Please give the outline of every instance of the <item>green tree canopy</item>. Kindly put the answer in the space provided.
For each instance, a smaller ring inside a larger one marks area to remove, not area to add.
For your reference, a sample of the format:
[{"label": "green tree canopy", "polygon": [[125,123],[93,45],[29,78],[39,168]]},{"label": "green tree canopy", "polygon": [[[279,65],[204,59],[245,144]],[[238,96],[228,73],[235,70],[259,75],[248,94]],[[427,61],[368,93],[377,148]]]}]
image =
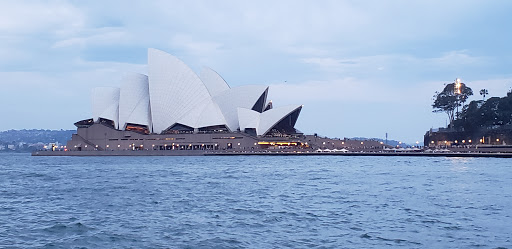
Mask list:
[{"label": "green tree canopy", "polygon": [[450,125],[453,124],[455,117],[455,111],[458,107],[463,105],[465,103],[469,96],[473,95],[472,88],[468,87],[463,83],[457,82],[451,83],[446,85],[442,92],[436,92],[434,96],[434,103],[432,104],[433,112],[446,112],[448,116],[450,121]]}]

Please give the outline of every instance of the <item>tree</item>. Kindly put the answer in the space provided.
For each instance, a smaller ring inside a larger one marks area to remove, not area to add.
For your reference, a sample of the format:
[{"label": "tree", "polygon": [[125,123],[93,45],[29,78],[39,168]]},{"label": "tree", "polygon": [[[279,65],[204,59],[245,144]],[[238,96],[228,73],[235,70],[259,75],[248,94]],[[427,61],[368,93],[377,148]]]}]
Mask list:
[{"label": "tree", "polygon": [[454,125],[454,127],[460,127],[464,128],[465,131],[472,132],[476,131],[482,124],[482,114],[480,108],[484,101],[471,101],[469,104],[464,106],[459,119],[455,120]]},{"label": "tree", "polygon": [[486,89],[481,89],[479,93],[483,96],[483,100],[485,100],[485,96],[488,95],[488,90]]},{"label": "tree", "polygon": [[501,98],[497,97],[492,97],[484,101],[481,100],[477,101],[473,101],[464,107],[462,111],[459,119],[455,120],[454,127],[463,127],[465,131],[472,132],[476,131],[484,127],[492,127],[504,125],[512,125],[512,93],[508,92],[506,96]]},{"label": "tree", "polygon": [[[456,113],[458,118],[458,107],[463,105],[465,103],[469,96],[473,95],[473,92],[471,88],[466,86],[463,82],[462,84],[458,78],[454,83],[447,84],[442,92],[436,92],[434,96],[434,103],[432,104],[433,112],[446,112],[449,118],[451,127],[455,119],[455,115]],[[457,112],[454,111],[457,109]]]}]

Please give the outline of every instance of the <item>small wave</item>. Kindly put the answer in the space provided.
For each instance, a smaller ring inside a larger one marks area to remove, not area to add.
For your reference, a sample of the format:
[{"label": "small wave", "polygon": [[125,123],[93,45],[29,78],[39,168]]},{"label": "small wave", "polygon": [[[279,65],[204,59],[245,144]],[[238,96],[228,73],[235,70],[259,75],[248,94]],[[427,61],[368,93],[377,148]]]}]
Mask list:
[{"label": "small wave", "polygon": [[189,249],[196,248],[245,248],[249,245],[244,245],[244,243],[236,239],[232,238],[224,238],[216,237],[214,238],[201,240],[196,244],[191,244],[184,247],[185,248],[191,248]]},{"label": "small wave", "polygon": [[398,238],[392,239],[386,238],[379,236],[372,236],[367,233],[365,233],[361,235],[358,237],[365,239],[375,240],[388,242],[392,242],[398,244],[406,244],[421,245],[421,243],[407,240]]},{"label": "small wave", "polygon": [[80,222],[76,222],[76,223],[67,224],[67,225],[59,223],[43,229],[46,232],[52,234],[81,234],[86,233],[91,230],[90,228]]},{"label": "small wave", "polygon": [[373,237],[367,234],[369,233],[365,233],[361,235],[358,237],[366,239],[370,239]]},{"label": "small wave", "polygon": [[462,227],[458,226],[448,226],[444,227],[444,229],[454,231],[458,230],[462,230]]},{"label": "small wave", "polygon": [[421,243],[412,241],[410,241],[403,239],[390,239],[377,236],[376,239],[389,242],[393,242],[398,244],[405,243],[417,245],[421,245]]},{"label": "small wave", "polygon": [[41,179],[45,181],[54,181],[59,180],[59,178],[55,176],[50,175],[36,172],[32,172],[24,175],[25,178],[29,179],[34,178]]}]

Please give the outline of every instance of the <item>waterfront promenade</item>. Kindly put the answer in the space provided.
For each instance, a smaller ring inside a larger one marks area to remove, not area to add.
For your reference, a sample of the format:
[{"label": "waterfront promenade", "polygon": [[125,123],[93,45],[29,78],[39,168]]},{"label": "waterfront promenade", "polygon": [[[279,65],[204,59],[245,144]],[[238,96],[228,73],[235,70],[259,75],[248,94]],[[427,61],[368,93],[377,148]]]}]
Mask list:
[{"label": "waterfront promenade", "polygon": [[139,151],[36,151],[31,154],[34,156],[116,156],[383,156],[387,157],[391,156],[408,157],[484,157],[507,158],[512,158],[512,153],[508,152],[423,152],[382,152],[378,151],[356,152],[329,152],[307,151],[239,151],[235,150],[229,151],[216,151],[194,150],[179,150],[171,151],[149,150],[143,150]]}]

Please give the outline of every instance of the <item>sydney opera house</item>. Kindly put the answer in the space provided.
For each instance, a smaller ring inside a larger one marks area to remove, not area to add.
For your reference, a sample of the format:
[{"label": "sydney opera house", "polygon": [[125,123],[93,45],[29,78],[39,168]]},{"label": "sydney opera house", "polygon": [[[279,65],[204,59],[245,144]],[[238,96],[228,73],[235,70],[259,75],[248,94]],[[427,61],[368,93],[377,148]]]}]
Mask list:
[{"label": "sydney opera house", "polygon": [[148,49],[148,75],[140,74],[128,74],[121,81],[120,87],[100,87],[92,90],[92,118],[76,122],[77,131],[66,146],[69,151],[123,151],[144,150],[148,151],[207,150],[251,150],[266,149],[273,146],[283,146],[303,148],[308,146],[305,137],[294,127],[302,108],[301,104],[274,108],[271,101],[267,100],[268,87],[260,85],[248,85],[231,88],[223,78],[212,69],[206,68],[198,75],[181,60],[165,52],[155,49]]}]

